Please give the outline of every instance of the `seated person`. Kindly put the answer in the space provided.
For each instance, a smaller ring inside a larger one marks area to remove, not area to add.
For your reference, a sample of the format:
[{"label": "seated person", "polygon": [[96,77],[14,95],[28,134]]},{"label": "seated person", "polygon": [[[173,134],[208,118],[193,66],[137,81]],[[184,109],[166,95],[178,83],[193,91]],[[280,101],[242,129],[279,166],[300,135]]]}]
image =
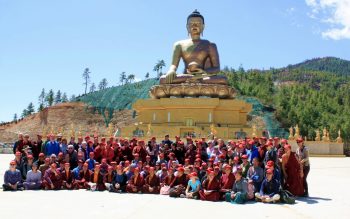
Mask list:
[{"label": "seated person", "polygon": [[199,191],[201,187],[201,184],[199,180],[198,175],[196,172],[192,172],[189,176],[190,180],[189,179],[188,184],[186,190],[186,198],[193,199],[198,199],[199,197]]},{"label": "seated person", "polygon": [[169,193],[170,197],[185,197],[185,193],[186,187],[188,182],[186,174],[183,172],[185,171],[183,167],[179,167],[177,170],[177,173],[170,185],[169,184],[170,188]]},{"label": "seated person", "polygon": [[95,167],[93,173],[91,174],[90,183],[89,183],[91,191],[102,191],[106,190],[106,188],[104,182],[104,177],[100,170],[100,165],[95,165]]},{"label": "seated person", "polygon": [[202,190],[199,191],[200,198],[201,200],[210,201],[219,201],[220,197],[220,192],[219,194],[220,188],[220,184],[218,180],[216,179],[214,171],[210,171],[209,170],[207,179],[204,180],[202,184]]},{"label": "seated person", "polygon": [[224,166],[224,173],[222,174],[220,182],[221,182],[221,190],[220,188],[221,197],[225,198],[225,194],[228,192],[230,192],[233,187],[233,185],[235,181],[235,176],[232,172],[232,167],[228,164]]},{"label": "seated person", "polygon": [[158,194],[160,193],[160,184],[159,179],[155,174],[155,169],[154,167],[150,167],[149,170],[149,174],[145,179],[145,184],[143,186],[143,193]]},{"label": "seated person", "polygon": [[234,184],[231,192],[226,193],[226,201],[231,202],[231,203],[242,204],[246,202],[247,200],[248,187],[248,183],[246,179],[241,175],[243,175],[241,171],[236,171],[235,176],[235,182]]},{"label": "seated person", "polygon": [[107,172],[105,176],[104,177],[104,181],[105,187],[109,190],[110,187],[112,183],[114,175],[113,167],[112,166],[108,166]]},{"label": "seated person", "polygon": [[273,170],[271,169],[267,169],[266,172],[266,177],[263,181],[261,187],[260,192],[255,194],[256,200],[268,203],[271,202],[275,202],[279,201],[280,198],[279,191],[280,184],[278,180],[273,178]]},{"label": "seated person", "polygon": [[61,173],[62,185],[63,189],[71,190],[75,187],[73,185],[74,183],[73,174],[71,170],[70,169],[70,162],[69,164],[68,162],[64,164],[64,169]]},{"label": "seated person", "polygon": [[57,190],[61,189],[62,183],[61,176],[58,170],[57,169],[56,163],[52,163],[50,166],[50,168],[45,172],[43,180],[43,186],[45,189],[46,190]]},{"label": "seated person", "polygon": [[127,188],[126,186],[126,191],[129,193],[141,193],[143,185],[144,185],[144,180],[142,176],[141,174],[140,176],[140,171],[139,167],[135,167],[137,168],[134,168],[134,174],[128,181]]},{"label": "seated person", "polygon": [[38,169],[37,163],[35,161],[32,165],[32,170],[30,170],[28,171],[26,180],[23,184],[25,189],[28,190],[37,190],[41,188],[42,182],[42,174]]},{"label": "seated person", "polygon": [[17,169],[16,168],[16,160],[15,162],[14,160],[10,162],[10,166],[8,170],[7,169],[4,175],[4,183],[2,187],[3,189],[3,191],[10,191],[23,190],[22,177],[21,172]]},{"label": "seated person", "polygon": [[264,171],[260,166],[259,159],[260,158],[257,157],[253,158],[253,166],[250,167],[247,174],[247,178],[254,184],[255,192],[259,192],[260,190],[261,184],[264,178]]},{"label": "seated person", "polygon": [[90,189],[90,187],[89,183],[91,179],[92,172],[88,169],[88,163],[84,163],[82,166],[82,170],[80,170],[78,177],[79,178],[74,179],[74,185],[75,189]]},{"label": "seated person", "polygon": [[117,168],[117,172],[114,174],[112,182],[109,189],[110,192],[125,192],[126,190],[127,181],[127,177],[123,171],[123,167],[120,165],[118,165]]}]

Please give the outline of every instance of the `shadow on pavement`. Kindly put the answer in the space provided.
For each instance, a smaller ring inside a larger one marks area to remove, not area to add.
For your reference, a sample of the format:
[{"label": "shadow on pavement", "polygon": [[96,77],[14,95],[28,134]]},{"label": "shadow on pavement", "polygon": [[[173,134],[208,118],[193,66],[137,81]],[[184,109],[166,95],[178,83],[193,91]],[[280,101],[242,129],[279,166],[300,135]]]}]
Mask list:
[{"label": "shadow on pavement", "polygon": [[329,198],[315,197],[300,197],[302,198],[298,198],[297,200],[302,202],[306,202],[308,204],[314,204],[319,203],[320,199],[322,201],[329,201],[333,200]]}]

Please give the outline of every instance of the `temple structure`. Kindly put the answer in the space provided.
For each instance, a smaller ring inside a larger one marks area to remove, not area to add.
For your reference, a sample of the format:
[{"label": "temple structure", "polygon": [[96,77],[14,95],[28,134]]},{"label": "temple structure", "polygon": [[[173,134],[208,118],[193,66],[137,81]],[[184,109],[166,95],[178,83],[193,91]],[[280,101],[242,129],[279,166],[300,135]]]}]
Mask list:
[{"label": "temple structure", "polygon": [[[130,126],[122,129],[121,136],[163,136],[168,133],[171,137],[178,136],[206,137],[211,134],[224,139],[242,138],[252,135],[252,129],[247,124],[247,115],[252,109],[252,105],[240,100],[234,99],[235,95],[235,90],[228,85],[226,77],[220,74],[220,67],[219,54],[215,43],[200,38],[204,29],[204,17],[196,10],[187,17],[187,31],[191,38],[179,41],[174,44],[172,61],[168,73],[160,78],[159,85],[153,86],[150,91],[150,99],[139,100],[132,106],[137,113],[137,122],[134,126]],[[180,61],[183,60],[185,68],[182,74],[176,72]]]}]

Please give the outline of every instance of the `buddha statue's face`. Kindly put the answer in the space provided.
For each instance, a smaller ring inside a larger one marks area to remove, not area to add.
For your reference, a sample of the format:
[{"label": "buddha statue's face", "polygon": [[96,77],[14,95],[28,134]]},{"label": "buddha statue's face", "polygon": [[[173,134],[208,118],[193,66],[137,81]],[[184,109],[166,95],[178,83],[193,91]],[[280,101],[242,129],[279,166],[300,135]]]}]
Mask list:
[{"label": "buddha statue's face", "polygon": [[187,28],[188,32],[191,36],[192,37],[199,37],[203,31],[204,30],[204,26],[202,18],[198,17],[192,17],[188,20],[187,24]]}]

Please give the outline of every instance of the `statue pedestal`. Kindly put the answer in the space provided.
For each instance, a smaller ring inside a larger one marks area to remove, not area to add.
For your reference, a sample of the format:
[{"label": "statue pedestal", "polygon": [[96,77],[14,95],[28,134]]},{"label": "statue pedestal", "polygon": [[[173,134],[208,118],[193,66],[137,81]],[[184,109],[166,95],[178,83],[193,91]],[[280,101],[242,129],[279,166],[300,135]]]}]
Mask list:
[{"label": "statue pedestal", "polygon": [[173,138],[177,136],[185,137],[191,135],[197,138],[206,137],[212,132],[219,138],[231,139],[239,137],[252,136],[252,129],[247,124],[247,113],[251,111],[252,105],[241,100],[231,99],[207,98],[162,98],[158,99],[139,99],[133,106],[137,113],[137,123],[132,126],[122,128],[121,132],[121,136],[125,137],[138,136],[140,137],[155,136],[163,138],[165,134],[169,134]]}]

